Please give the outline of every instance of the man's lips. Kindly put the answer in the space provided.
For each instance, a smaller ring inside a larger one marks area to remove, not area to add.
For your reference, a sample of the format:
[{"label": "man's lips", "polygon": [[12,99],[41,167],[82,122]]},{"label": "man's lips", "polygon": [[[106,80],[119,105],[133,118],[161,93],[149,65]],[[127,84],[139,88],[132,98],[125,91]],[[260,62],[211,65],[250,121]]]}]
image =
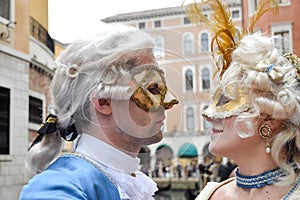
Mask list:
[{"label": "man's lips", "polygon": [[161,118],[155,122],[155,123],[163,125],[165,118],[166,117],[163,117]]}]

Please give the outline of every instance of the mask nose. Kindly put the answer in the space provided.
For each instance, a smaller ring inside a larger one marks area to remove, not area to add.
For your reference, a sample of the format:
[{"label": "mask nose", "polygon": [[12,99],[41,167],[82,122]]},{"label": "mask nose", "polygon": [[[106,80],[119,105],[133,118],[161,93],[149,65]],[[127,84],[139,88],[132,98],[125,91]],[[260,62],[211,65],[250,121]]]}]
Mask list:
[{"label": "mask nose", "polygon": [[167,92],[165,96],[164,103],[163,101],[163,106],[165,109],[166,110],[171,109],[174,105],[179,103],[179,102],[173,95],[168,92]]},{"label": "mask nose", "polygon": [[174,105],[164,105],[165,110],[171,109],[173,106]]}]

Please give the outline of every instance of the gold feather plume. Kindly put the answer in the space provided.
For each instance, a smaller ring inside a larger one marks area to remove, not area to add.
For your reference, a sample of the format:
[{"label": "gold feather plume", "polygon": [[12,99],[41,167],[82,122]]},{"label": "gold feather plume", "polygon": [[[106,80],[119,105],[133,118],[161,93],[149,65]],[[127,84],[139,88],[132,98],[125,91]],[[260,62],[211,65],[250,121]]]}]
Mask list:
[{"label": "gold feather plume", "polygon": [[278,5],[278,0],[267,0],[265,1],[261,0],[259,3],[257,10],[253,16],[251,17],[250,22],[247,29],[248,30],[244,30],[245,34],[253,33],[254,26],[256,23],[260,18],[263,15],[267,12],[272,11],[276,14],[278,14],[279,10]]},{"label": "gold feather plume", "polygon": [[[232,58],[232,53],[239,44],[242,37],[246,34],[253,33],[253,28],[258,19],[269,10],[278,9],[278,0],[269,0],[265,1],[261,0],[256,13],[251,18],[249,26],[243,30],[235,25],[232,20],[230,8],[228,3],[224,0],[200,0],[200,2],[196,2],[186,5],[186,13],[189,18],[191,22],[200,25],[203,23],[207,24],[211,29],[214,35],[211,42],[211,51],[215,60],[216,60],[220,78],[230,65]],[[212,18],[210,21],[203,13],[203,9],[207,8],[211,9],[212,13]],[[182,5],[184,5],[184,0]],[[214,55],[216,54],[218,58]],[[215,46],[217,47],[215,50]],[[220,60],[222,61],[220,64]]]},{"label": "gold feather plume", "polygon": [[[204,23],[210,26],[211,30],[213,31],[214,35],[211,42],[211,50],[216,61],[217,60],[222,60],[222,63],[217,64],[218,69],[220,78],[228,67],[231,61],[231,56],[232,52],[238,44],[241,35],[236,27],[232,21],[231,14],[228,3],[224,1],[220,0],[203,0],[197,4],[197,2],[187,5],[186,10],[187,15],[193,23],[199,24]],[[208,8],[212,10],[212,18],[214,19],[209,20],[202,12],[203,8]],[[215,54],[222,57],[223,58],[215,58]],[[217,45],[217,49],[215,49],[215,44]]]}]

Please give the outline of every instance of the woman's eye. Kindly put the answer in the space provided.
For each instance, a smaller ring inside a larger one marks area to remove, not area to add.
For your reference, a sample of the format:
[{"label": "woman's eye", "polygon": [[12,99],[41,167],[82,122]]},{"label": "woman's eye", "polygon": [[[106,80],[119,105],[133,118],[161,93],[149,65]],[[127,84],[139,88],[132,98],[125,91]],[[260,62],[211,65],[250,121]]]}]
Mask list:
[{"label": "woman's eye", "polygon": [[231,101],[230,99],[223,95],[222,94],[216,106],[221,106],[226,104]]},{"label": "woman's eye", "polygon": [[160,94],[160,90],[157,83],[154,83],[150,85],[147,89],[151,94],[155,95]]}]

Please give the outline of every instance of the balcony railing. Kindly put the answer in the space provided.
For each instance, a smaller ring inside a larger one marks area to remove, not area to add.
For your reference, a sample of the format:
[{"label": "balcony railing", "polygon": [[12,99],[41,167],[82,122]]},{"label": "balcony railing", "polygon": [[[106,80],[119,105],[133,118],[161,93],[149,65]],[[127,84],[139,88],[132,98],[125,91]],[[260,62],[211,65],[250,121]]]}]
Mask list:
[{"label": "balcony railing", "polygon": [[45,45],[54,53],[54,42],[52,38],[50,36],[47,31],[39,22],[32,18],[30,18],[30,28],[31,36],[32,36],[38,40]]}]

